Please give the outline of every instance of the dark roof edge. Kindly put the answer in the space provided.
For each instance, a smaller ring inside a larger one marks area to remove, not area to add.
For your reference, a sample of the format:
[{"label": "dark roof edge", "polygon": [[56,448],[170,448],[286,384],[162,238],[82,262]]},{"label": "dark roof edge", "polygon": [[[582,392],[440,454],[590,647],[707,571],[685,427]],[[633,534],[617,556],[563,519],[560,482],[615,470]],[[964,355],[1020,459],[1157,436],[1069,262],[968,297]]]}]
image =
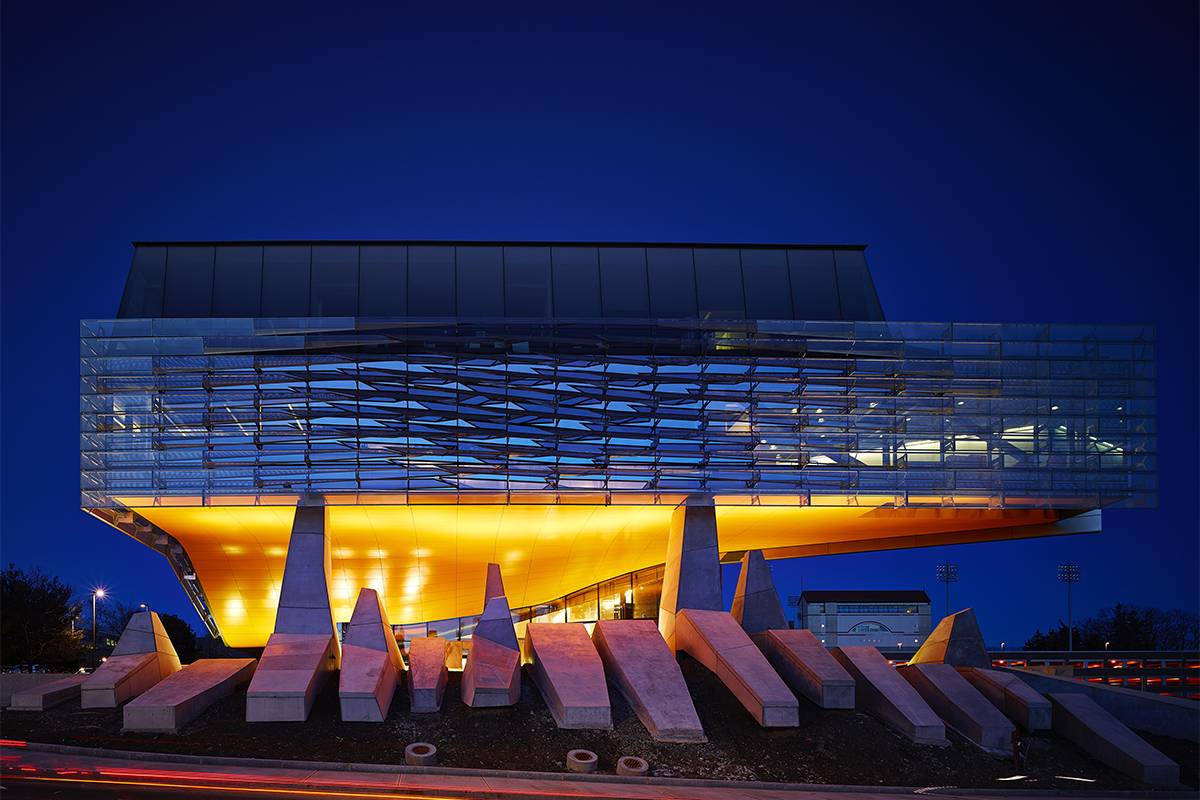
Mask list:
[{"label": "dark roof edge", "polygon": [[170,246],[268,246],[293,245],[300,246],[345,245],[486,246],[532,246],[647,247],[736,248],[743,249],[763,249],[864,250],[869,246],[865,244],[759,243],[663,242],[625,242],[615,241],[595,242],[573,241],[479,240],[423,240],[409,239],[391,240],[351,239],[347,240],[276,240],[180,241],[142,241],[136,240],[130,243],[135,247]]}]

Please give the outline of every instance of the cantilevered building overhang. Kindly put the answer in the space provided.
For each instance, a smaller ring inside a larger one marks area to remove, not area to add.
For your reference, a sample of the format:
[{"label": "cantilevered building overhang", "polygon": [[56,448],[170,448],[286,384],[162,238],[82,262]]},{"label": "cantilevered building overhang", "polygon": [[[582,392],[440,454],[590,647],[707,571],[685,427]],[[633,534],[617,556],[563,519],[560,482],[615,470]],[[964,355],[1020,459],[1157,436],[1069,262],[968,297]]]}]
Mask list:
[{"label": "cantilevered building overhang", "polygon": [[334,614],[348,620],[359,586],[378,588],[395,623],[454,620],[478,613],[486,562],[500,562],[512,607],[548,608],[580,589],[662,564],[672,509],[690,495],[715,499],[721,552],[730,561],[749,548],[777,558],[1099,531],[1099,508],[1153,506],[1156,496],[1153,331],[1143,327],[886,322],[860,246],[381,242],[313,243],[137,244],[118,319],[81,323],[81,502],[84,509],[166,554],[209,626],[233,646],[262,646],[271,630],[294,508],[302,494],[323,497],[332,547]]}]

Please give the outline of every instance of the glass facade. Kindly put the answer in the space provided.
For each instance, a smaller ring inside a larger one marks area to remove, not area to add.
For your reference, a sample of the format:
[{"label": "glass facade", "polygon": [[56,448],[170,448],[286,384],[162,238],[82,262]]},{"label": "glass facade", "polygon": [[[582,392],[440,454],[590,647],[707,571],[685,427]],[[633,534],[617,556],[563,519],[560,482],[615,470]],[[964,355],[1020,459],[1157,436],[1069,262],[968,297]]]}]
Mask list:
[{"label": "glass facade", "polygon": [[[81,333],[82,504],[87,507],[119,506],[122,495],[202,505],[307,492],[362,496],[373,493],[475,495],[480,503],[579,494],[598,502],[657,502],[683,494],[750,495],[763,504],[1091,508],[1153,505],[1157,489],[1153,331],[1140,327],[853,322],[607,319],[534,321],[300,317],[84,321]],[[301,262],[290,256],[277,269],[296,270]]]},{"label": "glass facade", "polygon": [[368,316],[552,318],[693,318],[732,319],[883,320],[882,310],[861,247],[798,248],[777,246],[723,247],[653,245],[347,244],[270,244],[184,245],[138,245],[120,307],[121,318]]}]

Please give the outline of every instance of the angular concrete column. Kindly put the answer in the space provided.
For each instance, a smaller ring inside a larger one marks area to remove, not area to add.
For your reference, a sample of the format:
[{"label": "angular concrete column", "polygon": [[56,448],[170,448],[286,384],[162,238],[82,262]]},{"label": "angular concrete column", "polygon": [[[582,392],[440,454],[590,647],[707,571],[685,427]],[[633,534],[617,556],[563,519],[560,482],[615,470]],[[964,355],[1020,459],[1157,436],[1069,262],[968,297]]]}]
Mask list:
[{"label": "angular concrete column", "polygon": [[1071,694],[1050,693],[1048,697],[1053,707],[1053,731],[1069,740],[1101,762],[1148,784],[1174,785],[1179,783],[1179,765],[1137,735],[1123,723],[1084,694]]},{"label": "angular concrete column", "polygon": [[329,677],[339,667],[341,654],[335,630],[329,597],[331,577],[331,556],[325,528],[325,511],[322,497],[306,495],[297,506],[290,538],[274,631],[267,643],[247,693],[246,721],[306,721],[316,695]]},{"label": "angular concrete column", "polygon": [[613,725],[610,703],[603,664],[583,623],[531,623],[527,627],[523,647],[525,660],[532,665],[533,678],[559,728],[570,729],[611,729]]},{"label": "angular concrete column", "polygon": [[425,637],[412,640],[409,647],[408,687],[410,700],[410,711],[414,713],[430,713],[440,710],[448,678],[447,661],[448,640],[437,637]]},{"label": "angular concrete column", "polygon": [[[490,707],[516,704],[520,697],[520,667],[521,655],[506,596],[500,595],[486,600],[484,610],[472,634],[470,647],[463,673],[461,689],[463,702],[472,707]],[[491,579],[492,570],[489,564],[489,579],[486,590],[502,589],[498,566],[495,572],[495,583]]]},{"label": "angular concrete column", "polygon": [[856,706],[876,716],[888,725],[917,744],[947,745],[944,723],[917,692],[883,657],[876,648],[867,646],[834,647],[831,653],[855,680]]},{"label": "angular concrete column", "polygon": [[42,711],[80,697],[82,684],[90,676],[80,673],[12,693],[10,700],[10,709],[17,710]]},{"label": "angular concrete column", "polygon": [[218,701],[231,695],[250,680],[256,665],[256,659],[244,658],[240,659],[200,659],[172,674],[126,705],[123,710],[123,730],[175,733]]},{"label": "angular concrete column", "polygon": [[716,675],[762,727],[788,727],[798,725],[798,701],[748,635],[727,612],[684,608],[675,618],[676,649],[695,658]]},{"label": "angular concrete column", "polygon": [[1003,756],[1011,753],[1014,726],[1006,717],[949,664],[919,664],[899,667],[899,672],[949,727],[987,752]]},{"label": "angular concrete column", "polygon": [[604,665],[607,678],[624,696],[655,741],[687,743],[707,741],[687,686],[675,657],[665,643],[654,622],[650,620],[599,620],[593,628],[592,640]]},{"label": "angular concrete column", "polygon": [[369,721],[382,722],[387,716],[404,664],[380,597],[374,589],[362,588],[343,639],[341,672],[339,678],[339,702],[342,721]]},{"label": "angular concrete column", "polygon": [[853,709],[855,705],[855,681],[811,631],[783,629],[752,635],[752,639],[787,685],[797,694],[826,709]]},{"label": "angular concrete column", "polygon": [[973,609],[969,608],[943,618],[908,663],[913,664],[940,663],[960,667],[991,668],[991,662]]},{"label": "angular concrete column", "polygon": [[506,597],[506,593],[504,587],[500,567],[498,563],[489,563],[487,566],[487,571],[485,583],[485,588],[484,603],[496,597]]},{"label": "angular concrete column", "polygon": [[746,632],[752,635],[770,630],[787,630],[787,621],[774,584],[769,566],[764,558],[761,550],[753,550],[745,553],[742,559],[737,586],[730,613]]},{"label": "angular concrete column", "polygon": [[1046,698],[1015,675],[995,670],[959,666],[958,671],[979,692],[1011,720],[1028,731],[1049,730],[1051,726],[1051,704]]},{"label": "angular concrete column", "polygon": [[682,609],[722,610],[721,570],[719,559],[715,506],[711,497],[689,497],[673,511],[666,555],[658,621],[659,629],[669,648],[675,650],[675,618]]},{"label": "angular concrete column", "polygon": [[133,614],[110,657],[81,684],[81,708],[112,708],[143,693],[168,676],[180,670],[180,660],[156,612],[147,611]]}]

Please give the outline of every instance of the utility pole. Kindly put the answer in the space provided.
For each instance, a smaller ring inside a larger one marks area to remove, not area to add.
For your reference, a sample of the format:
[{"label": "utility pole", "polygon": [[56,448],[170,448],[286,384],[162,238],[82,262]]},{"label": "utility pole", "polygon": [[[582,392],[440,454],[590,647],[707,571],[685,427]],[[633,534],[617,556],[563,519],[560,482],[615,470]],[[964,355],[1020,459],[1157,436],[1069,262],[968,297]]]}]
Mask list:
[{"label": "utility pole", "polygon": [[97,622],[96,618],[97,608],[97,598],[101,599],[105,597],[106,593],[103,588],[95,588],[92,593],[92,627],[93,659],[95,659],[97,654]]},{"label": "utility pole", "polygon": [[937,581],[945,583],[946,607],[945,617],[950,615],[950,583],[958,581],[958,565],[950,562],[947,562],[937,565],[936,570]]},{"label": "utility pole", "polygon": [[1073,651],[1072,597],[1072,585],[1080,580],[1079,566],[1071,562],[1058,565],[1057,572],[1058,580],[1066,584],[1067,588],[1067,616],[1068,638],[1068,652]]}]

